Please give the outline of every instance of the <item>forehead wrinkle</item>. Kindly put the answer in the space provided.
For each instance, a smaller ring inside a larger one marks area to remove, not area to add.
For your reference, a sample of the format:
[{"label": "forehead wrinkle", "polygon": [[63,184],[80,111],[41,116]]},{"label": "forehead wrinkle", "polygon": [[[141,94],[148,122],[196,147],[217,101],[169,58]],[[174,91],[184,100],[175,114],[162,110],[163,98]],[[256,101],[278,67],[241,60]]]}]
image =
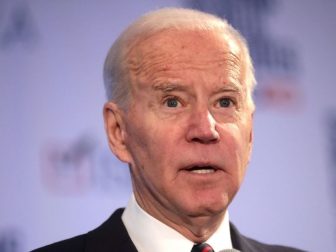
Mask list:
[{"label": "forehead wrinkle", "polygon": [[[129,70],[135,75],[137,76],[144,75],[151,75],[160,72],[164,72],[168,70],[168,67],[167,60],[169,57],[168,55],[160,54],[158,56],[158,52],[157,52],[147,55],[140,55],[129,60],[128,63]],[[178,63],[178,60],[175,60],[175,62]],[[173,61],[174,61],[174,59],[169,59]],[[173,57],[172,55],[170,58]]]},{"label": "forehead wrinkle", "polygon": [[132,74],[136,77],[142,76],[144,77],[153,78],[158,75],[172,71],[197,70],[210,70],[214,68],[222,67],[223,71],[227,71],[229,77],[239,80],[241,77],[240,61],[239,57],[231,52],[225,52],[221,53],[219,58],[218,54],[214,57],[207,56],[207,58],[198,57],[194,57],[194,59],[189,59],[181,57],[177,54],[169,55],[166,53],[159,53],[156,51],[147,53],[146,55],[140,55],[137,57],[132,57],[128,62],[128,67]]},{"label": "forehead wrinkle", "polygon": [[[167,59],[167,63],[182,63],[186,60],[191,61],[199,65],[220,64],[226,63],[229,65],[239,65],[240,59],[240,50],[235,49],[230,45],[225,44],[229,42],[227,38],[224,43],[216,41],[214,42],[214,46],[203,46],[197,45],[198,40],[186,41],[177,37],[165,36],[165,33],[159,33],[140,39],[133,43],[125,58],[126,58],[130,68],[135,70],[142,66],[146,69],[146,65],[156,61],[159,63]],[[194,57],[190,57],[190,51],[195,51]],[[214,41],[208,41],[210,44]],[[159,37],[163,34],[164,37]]]},{"label": "forehead wrinkle", "polygon": [[[135,44],[129,52],[126,61],[131,83],[159,83],[170,82],[169,79],[181,76],[181,72],[189,70],[202,71],[205,79],[208,70],[222,69],[219,77],[223,82],[244,83],[243,68],[243,63],[240,58],[241,54],[230,47],[222,47],[218,46],[201,48],[193,54],[189,53],[194,50],[193,43],[189,44],[184,42],[180,43],[174,43],[175,37],[172,41],[164,39],[154,40],[154,44],[147,38]],[[165,43],[170,41],[171,43]]]}]

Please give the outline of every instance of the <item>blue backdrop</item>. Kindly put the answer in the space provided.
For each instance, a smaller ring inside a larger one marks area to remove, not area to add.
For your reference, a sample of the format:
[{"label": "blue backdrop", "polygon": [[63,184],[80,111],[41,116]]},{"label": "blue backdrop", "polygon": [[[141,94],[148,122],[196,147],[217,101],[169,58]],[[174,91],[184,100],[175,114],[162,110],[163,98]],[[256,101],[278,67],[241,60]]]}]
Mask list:
[{"label": "blue backdrop", "polygon": [[336,2],[331,0],[315,1],[311,0],[283,1],[252,0],[198,1],[181,0],[107,1],[43,1],[1,0],[0,5],[0,212],[0,252],[24,251],[88,231],[103,222],[115,208],[125,205],[130,194],[129,169],[114,158],[108,149],[104,133],[102,117],[102,107],[105,100],[102,79],[102,66],[107,51],[118,34],[133,20],[144,12],[166,6],[181,6],[197,8],[228,18],[246,37],[250,45],[257,72],[258,86],[256,93],[257,111],[255,117],[255,136],[254,153],[245,182],[230,209],[230,217],[243,233],[265,242],[293,245],[311,251],[336,251],[336,245],[336,78],[336,20],[335,16]]}]

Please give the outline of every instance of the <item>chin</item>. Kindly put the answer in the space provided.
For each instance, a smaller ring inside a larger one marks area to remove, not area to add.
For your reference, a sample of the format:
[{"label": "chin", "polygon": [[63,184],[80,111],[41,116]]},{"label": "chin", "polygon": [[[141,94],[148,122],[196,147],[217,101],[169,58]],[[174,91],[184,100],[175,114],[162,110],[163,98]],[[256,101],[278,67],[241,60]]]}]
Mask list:
[{"label": "chin", "polygon": [[215,199],[211,199],[207,198],[209,199],[203,199],[202,201],[194,202],[186,210],[189,214],[189,216],[198,217],[205,216],[203,217],[209,216],[213,216],[220,215],[225,213],[229,204],[229,202],[230,201],[221,199],[219,200]]}]

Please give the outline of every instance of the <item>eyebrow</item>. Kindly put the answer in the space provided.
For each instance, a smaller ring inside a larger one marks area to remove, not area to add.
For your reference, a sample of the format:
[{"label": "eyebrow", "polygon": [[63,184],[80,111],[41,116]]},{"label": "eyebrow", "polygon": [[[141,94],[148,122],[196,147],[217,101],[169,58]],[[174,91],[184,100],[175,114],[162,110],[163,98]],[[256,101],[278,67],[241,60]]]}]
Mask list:
[{"label": "eyebrow", "polygon": [[241,86],[236,83],[229,82],[231,83],[228,83],[223,86],[218,87],[215,91],[214,93],[220,93],[231,92],[241,94],[243,91]]},{"label": "eyebrow", "polygon": [[[175,83],[161,83],[159,84],[155,84],[151,87],[156,91],[160,91],[164,93],[166,93],[174,91],[184,91],[188,90],[188,87]],[[223,86],[219,86],[213,93],[217,94],[218,93],[230,92],[239,93],[239,94],[242,93],[242,89],[241,86],[235,83],[229,82],[231,83],[228,83]]]},{"label": "eyebrow", "polygon": [[188,88],[179,84],[175,83],[164,83],[162,84],[157,84],[153,85],[153,89],[156,91],[161,91],[165,93],[167,92],[178,91],[186,91]]}]

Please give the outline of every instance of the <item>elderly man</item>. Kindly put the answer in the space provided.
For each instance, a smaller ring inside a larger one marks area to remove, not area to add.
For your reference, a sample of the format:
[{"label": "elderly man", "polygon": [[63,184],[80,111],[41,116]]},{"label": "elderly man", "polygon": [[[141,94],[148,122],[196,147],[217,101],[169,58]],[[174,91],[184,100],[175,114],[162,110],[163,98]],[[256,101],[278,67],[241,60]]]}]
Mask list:
[{"label": "elderly man", "polygon": [[126,29],[112,46],[106,59],[104,70],[104,78],[108,101],[104,107],[105,128],[111,150],[120,160],[129,164],[133,188],[133,194],[126,209],[119,209],[102,225],[89,233],[45,247],[36,251],[138,251],[142,252],[157,251],[163,252],[168,251],[186,252],[195,251],[299,251],[288,247],[267,245],[242,236],[229,221],[227,209],[242,183],[251,154],[253,135],[252,124],[254,109],[252,94],[255,83],[253,67],[245,41],[226,21],[212,15],[188,9],[162,9],[143,16]]}]

